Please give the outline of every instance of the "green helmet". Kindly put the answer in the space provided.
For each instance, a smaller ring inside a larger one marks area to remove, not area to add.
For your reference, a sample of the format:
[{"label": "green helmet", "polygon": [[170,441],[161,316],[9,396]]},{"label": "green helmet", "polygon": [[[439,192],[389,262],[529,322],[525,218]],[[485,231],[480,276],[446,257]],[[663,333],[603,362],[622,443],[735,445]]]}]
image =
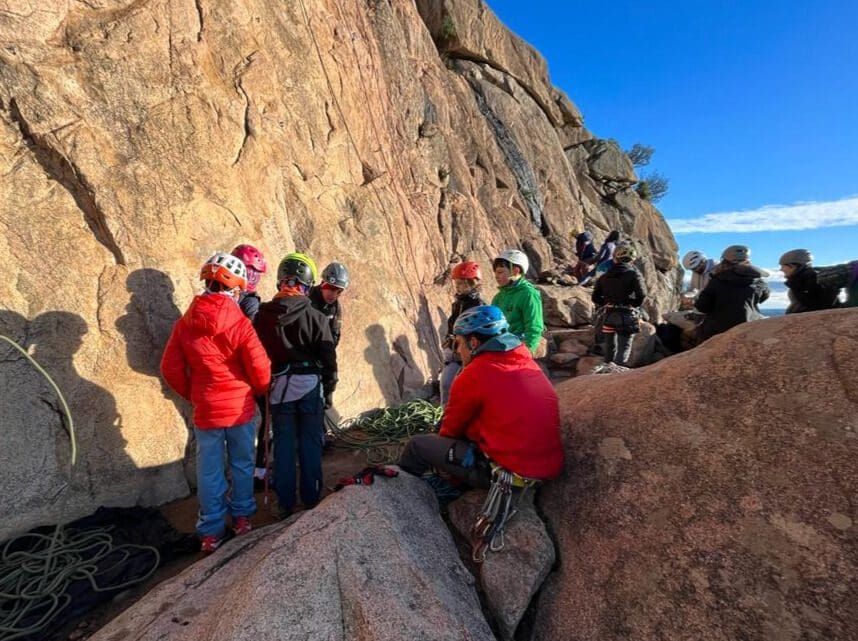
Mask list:
[{"label": "green helmet", "polygon": [[615,262],[629,263],[634,261],[637,257],[637,251],[634,245],[630,243],[620,243],[616,248],[613,255],[613,258]]},{"label": "green helmet", "polygon": [[317,273],[317,269],[314,260],[305,254],[297,252],[293,252],[285,256],[281,261],[278,267],[277,276],[278,285],[288,281],[295,281],[308,287],[313,285]]}]

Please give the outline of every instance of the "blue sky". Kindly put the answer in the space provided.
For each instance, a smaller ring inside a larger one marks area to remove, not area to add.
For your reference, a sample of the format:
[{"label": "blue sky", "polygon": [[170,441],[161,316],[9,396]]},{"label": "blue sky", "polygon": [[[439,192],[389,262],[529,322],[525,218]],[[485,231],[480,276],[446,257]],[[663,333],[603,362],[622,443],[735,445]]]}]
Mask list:
[{"label": "blue sky", "polygon": [[509,27],[537,48],[547,59],[552,79],[583,111],[586,126],[597,136],[617,139],[625,149],[639,141],[657,149],[650,166],[670,179],[670,192],[658,205],[677,233],[681,252],[697,248],[716,258],[728,244],[743,243],[751,247],[755,264],[775,268],[781,252],[797,247],[811,248],[820,266],[858,258],[858,2],[698,2],[631,2],[620,0],[611,3],[525,2],[518,0],[489,0],[488,4]]}]

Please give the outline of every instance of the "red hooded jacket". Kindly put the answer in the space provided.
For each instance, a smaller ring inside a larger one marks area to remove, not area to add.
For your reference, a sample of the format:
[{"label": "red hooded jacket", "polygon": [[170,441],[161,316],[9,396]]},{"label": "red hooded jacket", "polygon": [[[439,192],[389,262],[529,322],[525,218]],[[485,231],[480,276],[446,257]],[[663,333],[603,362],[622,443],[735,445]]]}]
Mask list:
[{"label": "red hooded jacket", "polygon": [[562,469],[564,458],[560,437],[559,405],[556,393],[525,345],[521,344],[508,351],[482,351],[454,379],[439,432],[440,437],[465,438],[476,443],[481,452],[509,471],[531,478],[546,479],[558,476]]},{"label": "red hooded jacket", "polygon": [[164,379],[173,390],[194,405],[194,425],[200,429],[232,427],[248,422],[253,418],[255,410],[254,396],[263,395],[268,391],[271,375],[271,365],[251,323],[244,315],[236,302],[224,295],[210,294],[195,297],[185,315],[175,324],[161,361],[161,372]]}]

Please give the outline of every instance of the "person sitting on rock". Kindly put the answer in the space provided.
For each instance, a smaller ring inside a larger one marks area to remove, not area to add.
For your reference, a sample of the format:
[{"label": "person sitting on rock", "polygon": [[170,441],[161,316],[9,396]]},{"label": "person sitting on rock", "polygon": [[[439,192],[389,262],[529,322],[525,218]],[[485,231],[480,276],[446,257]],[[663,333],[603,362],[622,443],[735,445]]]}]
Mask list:
[{"label": "person sitting on rock", "polygon": [[764,279],[770,275],[766,271],[754,266],[750,262],[750,249],[742,244],[727,247],[722,254],[720,263],[713,269],[709,283],[698,296],[695,305],[705,316],[697,331],[700,342],[742,323],[764,317],[759,310],[759,305],[768,299],[770,291]]},{"label": "person sitting on rock", "polygon": [[257,291],[257,287],[263,273],[267,272],[267,265],[263,255],[256,247],[248,244],[237,245],[230,253],[241,260],[245,265],[247,272],[247,288],[242,291],[238,302],[243,313],[252,322],[257,314],[261,301]]},{"label": "person sitting on rock", "polygon": [[[193,404],[193,418],[196,443],[197,492],[200,508],[196,529],[204,553],[213,552],[223,541],[225,533],[224,517],[229,511],[237,536],[251,531],[250,517],[257,511],[253,493],[255,396],[266,394],[271,377],[269,360],[250,322],[236,303],[247,282],[246,266],[239,258],[225,253],[216,253],[203,266],[200,277],[205,283],[204,293],[195,297],[186,313],[175,325],[165,348],[160,367],[163,378],[174,391]],[[228,457],[232,486],[230,493],[224,470],[224,454]]]},{"label": "person sitting on rock", "polygon": [[332,262],[323,269],[321,276],[321,283],[310,290],[309,298],[313,307],[324,314],[328,319],[335,347],[339,345],[342,329],[343,307],[340,299],[342,294],[348,287],[350,283],[350,275],[344,264],[337,262]]},{"label": "person sitting on rock", "polygon": [[620,232],[615,230],[609,233],[597,254],[594,260],[595,269],[580,283],[586,285],[590,278],[598,279],[603,274],[608,271],[613,264],[613,254],[617,245],[620,241]]},{"label": "person sitting on rock", "polygon": [[445,407],[449,394],[450,388],[454,379],[461,369],[461,358],[453,351],[454,339],[453,329],[458,318],[464,311],[485,304],[480,295],[480,290],[482,278],[481,270],[478,263],[471,261],[465,261],[455,265],[452,270],[452,277],[455,290],[455,298],[452,305],[451,313],[447,321],[447,336],[443,344],[444,369],[442,371],[440,382],[440,397],[441,405]]},{"label": "person sitting on rock", "polygon": [[705,255],[699,251],[693,250],[686,253],[682,260],[683,267],[691,271],[691,278],[689,290],[695,290],[699,292],[703,290],[709,282],[712,272],[715,267],[715,261],[711,259],[707,259]]},{"label": "person sitting on rock", "polygon": [[519,338],[508,331],[509,326],[501,310],[497,306],[484,305],[469,309],[460,315],[453,328],[454,346],[463,363],[462,370],[453,382],[438,434],[423,434],[412,437],[407,444],[398,464],[405,471],[418,476],[426,475],[434,469],[447,474],[474,487],[488,488],[491,480],[490,460],[513,473],[528,478],[545,480],[559,476],[563,465],[563,451],[561,443],[558,398],[551,384]]},{"label": "person sitting on rock", "polygon": [[836,287],[827,287],[818,277],[818,271],[811,265],[813,258],[810,252],[805,249],[794,249],[783,254],[779,259],[780,268],[784,275],[790,303],[785,313],[789,314],[829,309],[838,306],[838,298],[840,289]]},{"label": "person sitting on rock", "polygon": [[617,246],[613,256],[613,265],[595,284],[592,299],[595,304],[604,307],[603,313],[602,332],[605,338],[605,363],[613,363],[626,367],[631,353],[633,335],[640,331],[639,320],[639,309],[644,302],[645,292],[641,275],[633,264],[638,254],[633,244],[626,242]]},{"label": "person sitting on rock", "polygon": [[572,275],[577,279],[579,283],[585,283],[590,272],[593,269],[597,254],[597,251],[593,243],[593,237],[592,233],[588,231],[584,231],[577,236],[575,249],[577,257],[577,262],[573,270]]},{"label": "person sitting on rock", "polygon": [[273,481],[282,516],[292,514],[296,503],[296,448],[300,471],[300,496],[305,508],[310,509],[320,501],[322,489],[322,454],[324,439],[324,410],[330,406],[337,381],[337,364],[336,353],[328,319],[312,306],[307,295],[314,282],[315,265],[311,258],[302,253],[289,253],[280,263],[277,274],[278,291],[273,300],[261,305],[255,324],[260,339],[271,360],[273,376],[269,397],[270,410],[272,419],[274,452]]},{"label": "person sitting on rock", "polygon": [[529,267],[529,260],[522,251],[515,249],[508,249],[503,251],[493,260],[492,267],[499,289],[491,304],[500,308],[508,321],[511,332],[517,336],[525,343],[532,353],[536,352],[544,329],[542,301],[540,293],[525,277]]}]

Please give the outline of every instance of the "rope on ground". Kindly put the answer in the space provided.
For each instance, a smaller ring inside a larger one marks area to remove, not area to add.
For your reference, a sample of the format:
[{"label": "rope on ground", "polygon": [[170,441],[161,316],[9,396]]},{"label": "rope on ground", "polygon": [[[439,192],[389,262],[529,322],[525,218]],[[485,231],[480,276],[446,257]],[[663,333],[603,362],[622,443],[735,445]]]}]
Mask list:
[{"label": "rope on ground", "polygon": [[376,409],[354,418],[344,420],[338,425],[326,415],[326,425],[336,438],[336,445],[343,448],[364,451],[368,464],[374,465],[396,462],[404,444],[411,436],[421,433],[434,432],[443,412],[442,408],[420,398],[391,408]]},{"label": "rope on ground", "polygon": [[[117,592],[148,579],[159,566],[160,556],[157,548],[130,544],[115,545],[107,527],[77,530],[56,526],[52,534],[29,533],[4,543],[0,557],[0,639],[7,641],[37,634],[45,629],[58,614],[73,602],[68,590],[73,582],[85,580],[95,592]],[[153,564],[143,575],[120,583],[99,585],[100,576],[109,575],[128,560],[134,550],[145,550],[153,554]]]},{"label": "rope on ground", "polygon": [[[119,591],[148,579],[160,565],[160,554],[156,548],[131,544],[114,545],[108,528],[72,530],[58,524],[51,535],[32,532],[6,542],[0,553],[0,641],[9,641],[34,635],[44,630],[73,601],[67,590],[74,581],[86,580],[94,592]],[[154,563],[143,575],[114,585],[98,585],[99,576],[110,573],[126,562],[133,550],[145,550],[153,555]],[[52,378],[23,347],[8,337],[0,334],[0,338],[14,347],[46,378],[58,396],[66,417],[70,440],[71,466],[76,465],[77,449],[73,418],[63,393]],[[105,567],[99,570],[98,562],[104,562]]]}]

